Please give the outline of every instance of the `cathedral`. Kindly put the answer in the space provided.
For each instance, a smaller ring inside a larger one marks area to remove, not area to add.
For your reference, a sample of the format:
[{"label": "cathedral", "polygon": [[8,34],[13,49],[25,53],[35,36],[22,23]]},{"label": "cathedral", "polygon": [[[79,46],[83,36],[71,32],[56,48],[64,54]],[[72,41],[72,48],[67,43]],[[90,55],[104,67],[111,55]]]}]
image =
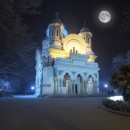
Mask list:
[{"label": "cathedral", "polygon": [[36,71],[35,82],[35,95],[39,96],[46,95],[87,95],[98,94],[99,92],[99,70],[98,63],[95,62],[96,57],[97,57],[92,50],[92,34],[88,28],[87,28],[85,23],[83,27],[82,27],[79,33],[80,34],[68,34],[68,33],[65,26],[61,21],[57,15],[55,17],[48,26],[47,30],[46,31],[46,37],[42,42],[42,47],[37,49],[35,58],[36,62],[36,66],[35,67]]}]

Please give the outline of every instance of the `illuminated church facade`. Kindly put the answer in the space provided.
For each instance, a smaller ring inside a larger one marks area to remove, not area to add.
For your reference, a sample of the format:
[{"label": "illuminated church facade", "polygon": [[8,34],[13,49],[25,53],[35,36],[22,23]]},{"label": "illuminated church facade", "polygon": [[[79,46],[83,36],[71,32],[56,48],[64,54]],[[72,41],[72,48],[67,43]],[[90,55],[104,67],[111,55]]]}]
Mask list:
[{"label": "illuminated church facade", "polygon": [[35,85],[35,95],[39,96],[46,95],[83,95],[98,94],[99,92],[99,70],[98,63],[95,62],[96,56],[92,50],[92,34],[86,26],[85,24],[81,29],[79,34],[68,34],[68,33],[64,25],[56,15],[56,17],[49,25],[46,31],[46,37],[42,42],[42,47],[41,49],[37,49],[35,58],[36,62],[36,73],[35,80],[36,78]]}]

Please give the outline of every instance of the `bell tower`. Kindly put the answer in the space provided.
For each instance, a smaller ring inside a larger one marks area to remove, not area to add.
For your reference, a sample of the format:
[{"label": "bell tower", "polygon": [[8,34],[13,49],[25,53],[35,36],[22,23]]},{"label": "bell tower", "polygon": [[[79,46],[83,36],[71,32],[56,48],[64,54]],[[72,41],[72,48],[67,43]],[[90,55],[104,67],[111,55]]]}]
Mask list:
[{"label": "bell tower", "polygon": [[50,47],[53,48],[62,49],[61,40],[61,22],[59,18],[58,13],[55,13],[55,17],[51,22],[48,27],[49,31],[48,29],[48,33],[50,41]]},{"label": "bell tower", "polygon": [[90,47],[91,49],[91,44],[92,34],[88,28],[87,29],[86,22],[84,22],[84,24],[80,31],[79,35],[83,37],[82,38],[86,41],[87,45],[87,47]]},{"label": "bell tower", "polygon": [[92,50],[92,34],[88,28],[87,29],[86,22],[84,22],[84,24],[80,31],[79,35],[85,40],[86,44],[86,54],[90,56],[89,57],[88,62],[94,62],[96,58],[96,56]]}]

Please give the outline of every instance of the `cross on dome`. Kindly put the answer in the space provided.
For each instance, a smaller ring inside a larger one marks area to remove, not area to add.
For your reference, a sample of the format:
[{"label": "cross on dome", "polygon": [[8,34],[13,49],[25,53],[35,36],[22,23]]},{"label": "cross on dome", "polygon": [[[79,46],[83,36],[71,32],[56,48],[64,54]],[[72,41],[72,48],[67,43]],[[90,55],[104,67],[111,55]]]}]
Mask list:
[{"label": "cross on dome", "polygon": [[61,23],[61,20],[59,18],[59,13],[57,12],[55,12],[55,16],[53,20],[51,21],[54,23]]},{"label": "cross on dome", "polygon": [[84,21],[84,23],[80,31],[81,32],[90,32],[90,31],[86,24],[86,21]]}]

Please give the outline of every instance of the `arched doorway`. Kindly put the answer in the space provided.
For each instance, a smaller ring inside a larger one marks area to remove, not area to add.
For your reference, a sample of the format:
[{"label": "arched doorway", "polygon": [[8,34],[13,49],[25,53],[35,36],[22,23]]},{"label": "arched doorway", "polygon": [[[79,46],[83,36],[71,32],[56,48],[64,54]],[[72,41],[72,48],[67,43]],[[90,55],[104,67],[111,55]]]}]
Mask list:
[{"label": "arched doorway", "polygon": [[94,80],[92,76],[90,75],[89,74],[87,81],[87,93],[89,94],[93,94],[94,92]]},{"label": "arched doorway", "polygon": [[82,77],[79,73],[76,78],[74,89],[74,94],[78,95],[83,93],[82,92],[83,78]]},{"label": "arched doorway", "polygon": [[70,93],[70,86],[71,76],[67,73],[65,73],[63,80],[63,85],[61,86],[63,86],[62,90],[62,94],[66,94],[65,95]]}]

